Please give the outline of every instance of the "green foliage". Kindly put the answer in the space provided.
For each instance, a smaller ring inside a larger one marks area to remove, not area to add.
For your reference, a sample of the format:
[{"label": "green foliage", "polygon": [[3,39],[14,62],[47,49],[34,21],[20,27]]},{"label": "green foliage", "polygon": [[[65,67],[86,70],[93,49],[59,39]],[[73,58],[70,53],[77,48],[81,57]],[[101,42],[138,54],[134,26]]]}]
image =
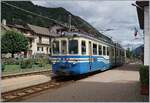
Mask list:
[{"label": "green foliage", "polygon": [[38,63],[39,67],[44,67],[45,64],[43,59],[39,59],[39,61],[38,62],[40,63]]},{"label": "green foliage", "polygon": [[140,82],[143,84],[149,85],[149,66],[147,66],[141,65],[140,68]]},{"label": "green foliage", "polygon": [[44,59],[42,58],[37,58],[35,59],[34,60],[34,64],[40,66],[38,67],[43,67],[46,63]]},{"label": "green foliage", "polygon": [[34,64],[41,66],[44,66],[45,64],[49,64],[50,62],[48,58],[49,56],[45,54],[38,54],[34,55],[34,60],[33,58]]},{"label": "green foliage", "polygon": [[28,68],[32,68],[32,59],[25,59],[21,61],[20,66],[22,69]]},{"label": "green foliage", "polygon": [[18,32],[14,31],[7,31],[3,36],[2,34],[1,43],[1,52],[4,53],[12,53],[12,58],[13,56],[13,54],[19,52],[23,51],[27,51],[28,47],[28,39],[22,34]]},{"label": "green foliage", "polygon": [[132,56],[132,52],[129,47],[126,51],[126,54],[127,58],[131,58]]},{"label": "green foliage", "polygon": [[13,58],[3,58],[2,61],[3,62],[6,64],[11,65],[19,65],[20,61],[19,59]]}]

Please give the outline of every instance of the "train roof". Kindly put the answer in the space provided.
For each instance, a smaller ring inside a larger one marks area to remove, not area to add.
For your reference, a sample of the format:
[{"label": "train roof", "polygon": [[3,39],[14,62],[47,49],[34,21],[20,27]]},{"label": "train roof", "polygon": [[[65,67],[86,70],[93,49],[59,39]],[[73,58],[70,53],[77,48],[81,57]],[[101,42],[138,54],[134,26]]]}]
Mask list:
[{"label": "train roof", "polygon": [[63,32],[62,35],[61,33],[59,37],[83,37],[93,40],[97,40],[95,39],[100,40],[101,40],[101,41],[110,45],[115,46],[118,48],[119,48],[123,49],[121,45],[119,43],[115,42],[112,42],[114,41],[110,38],[106,36],[102,36],[94,35],[87,33],[73,32],[65,32],[67,31]]},{"label": "train roof", "polygon": [[65,37],[69,36],[73,36],[76,37],[74,36],[79,37],[83,37],[91,39],[96,39],[100,40],[104,42],[113,44],[113,42],[111,38],[107,37],[106,36],[102,37],[99,36],[86,33],[74,32],[62,32],[64,33],[60,36],[65,36]]}]

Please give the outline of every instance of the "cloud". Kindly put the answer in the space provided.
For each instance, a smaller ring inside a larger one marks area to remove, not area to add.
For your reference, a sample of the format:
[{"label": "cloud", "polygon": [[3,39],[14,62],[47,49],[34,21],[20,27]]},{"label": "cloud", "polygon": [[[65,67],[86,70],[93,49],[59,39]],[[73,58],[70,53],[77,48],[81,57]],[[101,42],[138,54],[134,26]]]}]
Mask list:
[{"label": "cloud", "polygon": [[[80,17],[88,22],[94,27],[101,32],[106,29],[113,29],[113,31],[105,31],[104,34],[106,34],[110,36],[114,39],[118,41],[122,41],[121,44],[124,45],[125,45],[127,41],[130,43],[130,40],[134,39],[134,27],[138,28],[139,30],[139,34],[142,34],[141,30],[139,29],[139,25],[137,16],[137,12],[135,7],[130,4],[135,3],[135,1],[95,1],[97,0],[91,1],[86,1],[80,0],[82,1],[77,0],[77,1],[70,0],[62,1],[58,0],[54,1],[50,1],[46,0],[48,1],[33,1],[34,4],[41,5],[47,7],[62,7],[64,8],[73,14]],[[134,42],[136,43],[132,43],[133,45],[136,44],[137,41]],[[144,40],[140,40],[141,44],[143,41]]]}]

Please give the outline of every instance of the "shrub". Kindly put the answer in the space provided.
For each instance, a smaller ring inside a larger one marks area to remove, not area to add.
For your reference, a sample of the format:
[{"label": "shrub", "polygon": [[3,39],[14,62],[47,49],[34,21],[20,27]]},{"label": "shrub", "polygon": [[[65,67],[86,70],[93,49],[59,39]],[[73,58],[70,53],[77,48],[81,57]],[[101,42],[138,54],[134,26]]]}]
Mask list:
[{"label": "shrub", "polygon": [[6,64],[11,65],[12,64],[13,65],[17,64],[15,65],[19,64],[19,60],[14,58],[6,58],[1,60]]},{"label": "shrub", "polygon": [[28,66],[26,66],[26,62],[25,61],[21,61],[20,66],[23,70],[24,69]]},{"label": "shrub", "polygon": [[20,67],[23,69],[28,68],[32,68],[32,59],[24,59],[26,60],[22,60],[20,64]]},{"label": "shrub", "polygon": [[1,65],[2,71],[2,73],[5,69],[5,64],[2,63]]},{"label": "shrub", "polygon": [[46,54],[38,54],[34,55],[33,59],[34,57],[33,61],[34,59],[34,64],[38,65],[41,64],[41,60],[44,64],[49,64],[50,62],[48,58],[50,56]]},{"label": "shrub", "polygon": [[144,84],[149,85],[149,67],[147,66],[141,65],[140,68],[140,80],[141,84]]},{"label": "shrub", "polygon": [[43,59],[39,59],[38,61],[38,65],[39,67],[43,67],[45,64]]}]

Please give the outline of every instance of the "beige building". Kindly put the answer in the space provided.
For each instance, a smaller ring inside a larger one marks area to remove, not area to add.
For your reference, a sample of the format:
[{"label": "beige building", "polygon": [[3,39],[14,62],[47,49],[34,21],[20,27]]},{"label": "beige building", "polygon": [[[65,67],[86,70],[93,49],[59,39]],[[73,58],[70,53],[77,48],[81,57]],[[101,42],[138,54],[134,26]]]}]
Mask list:
[{"label": "beige building", "polygon": [[58,35],[63,34],[61,33],[67,29],[61,26],[56,25],[48,28],[32,25],[31,24],[21,25],[14,24],[12,25],[8,24],[7,25],[5,20],[3,20],[1,26],[3,34],[6,31],[11,30],[15,30],[24,34],[29,40],[29,49],[25,54],[23,51],[23,54],[27,57],[31,57],[29,56],[35,55],[40,53],[45,54],[50,54],[51,49],[50,45],[51,37],[60,36]]}]

